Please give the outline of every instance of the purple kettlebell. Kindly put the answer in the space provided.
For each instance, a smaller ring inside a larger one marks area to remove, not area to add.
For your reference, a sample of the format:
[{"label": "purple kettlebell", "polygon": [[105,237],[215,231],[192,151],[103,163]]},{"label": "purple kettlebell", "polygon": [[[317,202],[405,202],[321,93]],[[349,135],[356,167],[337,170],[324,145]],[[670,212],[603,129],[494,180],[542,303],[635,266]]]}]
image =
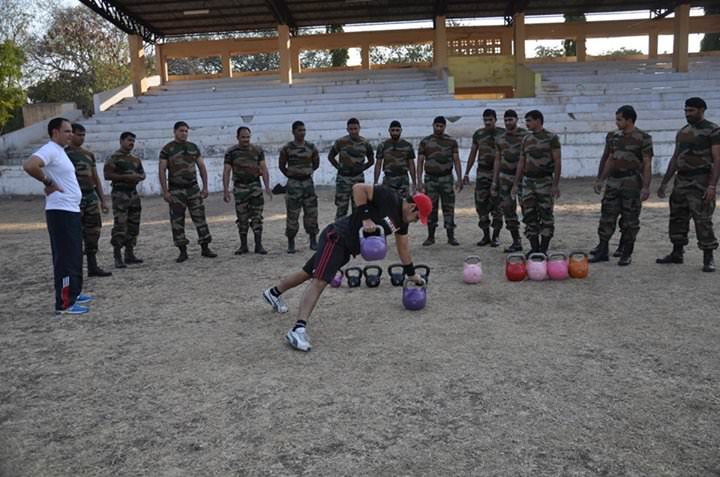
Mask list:
[{"label": "purple kettlebell", "polygon": [[403,286],[403,304],[406,309],[414,311],[423,309],[425,307],[427,300],[427,285],[424,283],[420,285],[415,284],[412,280],[406,279]]},{"label": "purple kettlebell", "polygon": [[375,235],[366,237],[362,228],[359,231],[360,248],[362,257],[367,261],[376,261],[384,259],[387,251],[387,247],[383,228],[381,226],[377,226],[376,231],[379,231],[379,235]]},{"label": "purple kettlebell", "polygon": [[341,287],[344,274],[342,270],[339,270],[333,278],[330,284],[331,288],[337,288]]}]

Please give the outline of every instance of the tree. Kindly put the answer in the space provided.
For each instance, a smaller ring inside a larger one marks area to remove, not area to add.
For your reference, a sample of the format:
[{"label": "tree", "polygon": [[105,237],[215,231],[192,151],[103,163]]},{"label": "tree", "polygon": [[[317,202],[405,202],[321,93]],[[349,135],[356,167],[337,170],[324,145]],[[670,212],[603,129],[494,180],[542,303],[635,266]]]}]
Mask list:
[{"label": "tree", "polygon": [[370,55],[371,62],[374,64],[393,64],[404,63],[431,62],[433,58],[433,49],[431,44],[417,44],[413,45],[404,45],[388,47],[377,47],[371,48]]},{"label": "tree", "polygon": [[[330,50],[331,64],[332,67],[342,67],[347,66],[347,62],[349,58],[349,53],[347,48],[336,49]],[[344,31],[343,26],[341,25],[330,25],[326,27],[326,33],[340,33]]]},{"label": "tree", "polygon": [[641,55],[644,53],[639,50],[630,48],[630,49],[623,47],[618,48],[620,49],[606,51],[601,54],[603,56],[624,56]]},{"label": "tree", "polygon": [[[714,32],[712,33],[706,33],[701,40],[700,51],[716,51],[720,50],[720,32]],[[720,15],[720,6],[705,6],[704,11],[705,15]]]},{"label": "tree", "polygon": [[20,108],[26,99],[25,93],[20,85],[20,81],[22,77],[22,68],[25,61],[23,51],[10,40],[6,40],[0,44],[0,134],[8,122],[15,114],[18,108]]},{"label": "tree", "polygon": [[560,57],[565,56],[565,51],[564,47],[560,46],[556,47],[549,47],[541,45],[535,46],[535,52],[537,57],[542,58]]},{"label": "tree", "polygon": [[[564,56],[577,56],[577,47],[576,40],[572,39],[566,39],[563,43],[564,52]],[[564,17],[566,23],[575,22],[586,21],[586,18],[584,14],[576,15],[569,14],[565,14]]]}]

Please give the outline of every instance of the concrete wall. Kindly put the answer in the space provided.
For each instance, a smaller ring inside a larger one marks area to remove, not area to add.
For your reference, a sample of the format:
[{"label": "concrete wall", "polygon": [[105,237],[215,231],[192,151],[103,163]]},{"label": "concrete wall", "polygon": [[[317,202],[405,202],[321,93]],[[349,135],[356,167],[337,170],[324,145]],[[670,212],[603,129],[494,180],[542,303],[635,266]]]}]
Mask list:
[{"label": "concrete wall", "polygon": [[[97,114],[106,110],[124,99],[133,97],[133,89],[132,85],[119,86],[120,87],[93,95],[93,99],[94,113]],[[150,87],[155,87],[161,84],[160,76],[158,75],[153,76],[142,79],[143,87],[146,89]]]},{"label": "concrete wall", "polygon": [[[34,143],[47,139],[47,121],[41,121],[19,130],[0,136],[0,164],[8,160],[11,155],[24,149]],[[73,107],[69,109],[65,108],[57,114],[52,115],[51,117],[61,115],[71,121],[76,121],[82,117],[82,112],[75,108],[75,103],[62,103],[64,106],[69,105]]]},{"label": "concrete wall", "polygon": [[77,109],[76,103],[39,103],[37,104],[27,104],[22,107],[24,124],[24,127],[28,127],[39,122],[47,122],[47,120],[60,116],[64,116],[69,113],[71,113]]}]

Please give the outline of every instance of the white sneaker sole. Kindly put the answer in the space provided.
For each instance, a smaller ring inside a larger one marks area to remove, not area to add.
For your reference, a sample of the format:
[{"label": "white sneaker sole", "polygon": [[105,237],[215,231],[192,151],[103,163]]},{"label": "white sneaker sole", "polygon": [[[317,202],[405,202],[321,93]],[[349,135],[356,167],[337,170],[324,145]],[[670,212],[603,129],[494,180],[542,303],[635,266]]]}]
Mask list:
[{"label": "white sneaker sole", "polygon": [[267,303],[271,305],[274,311],[281,314],[287,313],[288,311],[287,306],[283,309],[279,309],[268,295],[270,294],[269,290],[265,290],[264,292],[263,290],[263,297]]},{"label": "white sneaker sole", "polygon": [[291,332],[288,332],[287,336],[286,334],[286,339],[290,346],[295,349],[300,351],[307,352],[311,350],[311,346],[306,347],[308,348],[303,348],[299,346],[298,345],[298,341],[292,336]]}]

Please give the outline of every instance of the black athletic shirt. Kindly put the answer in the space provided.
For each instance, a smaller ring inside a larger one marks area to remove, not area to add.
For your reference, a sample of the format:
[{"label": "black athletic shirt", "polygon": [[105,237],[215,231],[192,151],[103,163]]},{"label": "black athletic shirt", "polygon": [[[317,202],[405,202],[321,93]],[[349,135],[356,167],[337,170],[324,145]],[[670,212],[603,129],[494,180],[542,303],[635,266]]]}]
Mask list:
[{"label": "black athletic shirt", "polygon": [[[374,187],[373,198],[369,203],[370,217],[374,223],[383,227],[386,237],[393,234],[408,235],[408,224],[403,222],[402,207],[403,199],[398,193],[384,186],[378,185]],[[359,207],[350,215],[342,218],[335,222],[336,230],[353,256],[360,254],[359,230],[363,227]]]}]

